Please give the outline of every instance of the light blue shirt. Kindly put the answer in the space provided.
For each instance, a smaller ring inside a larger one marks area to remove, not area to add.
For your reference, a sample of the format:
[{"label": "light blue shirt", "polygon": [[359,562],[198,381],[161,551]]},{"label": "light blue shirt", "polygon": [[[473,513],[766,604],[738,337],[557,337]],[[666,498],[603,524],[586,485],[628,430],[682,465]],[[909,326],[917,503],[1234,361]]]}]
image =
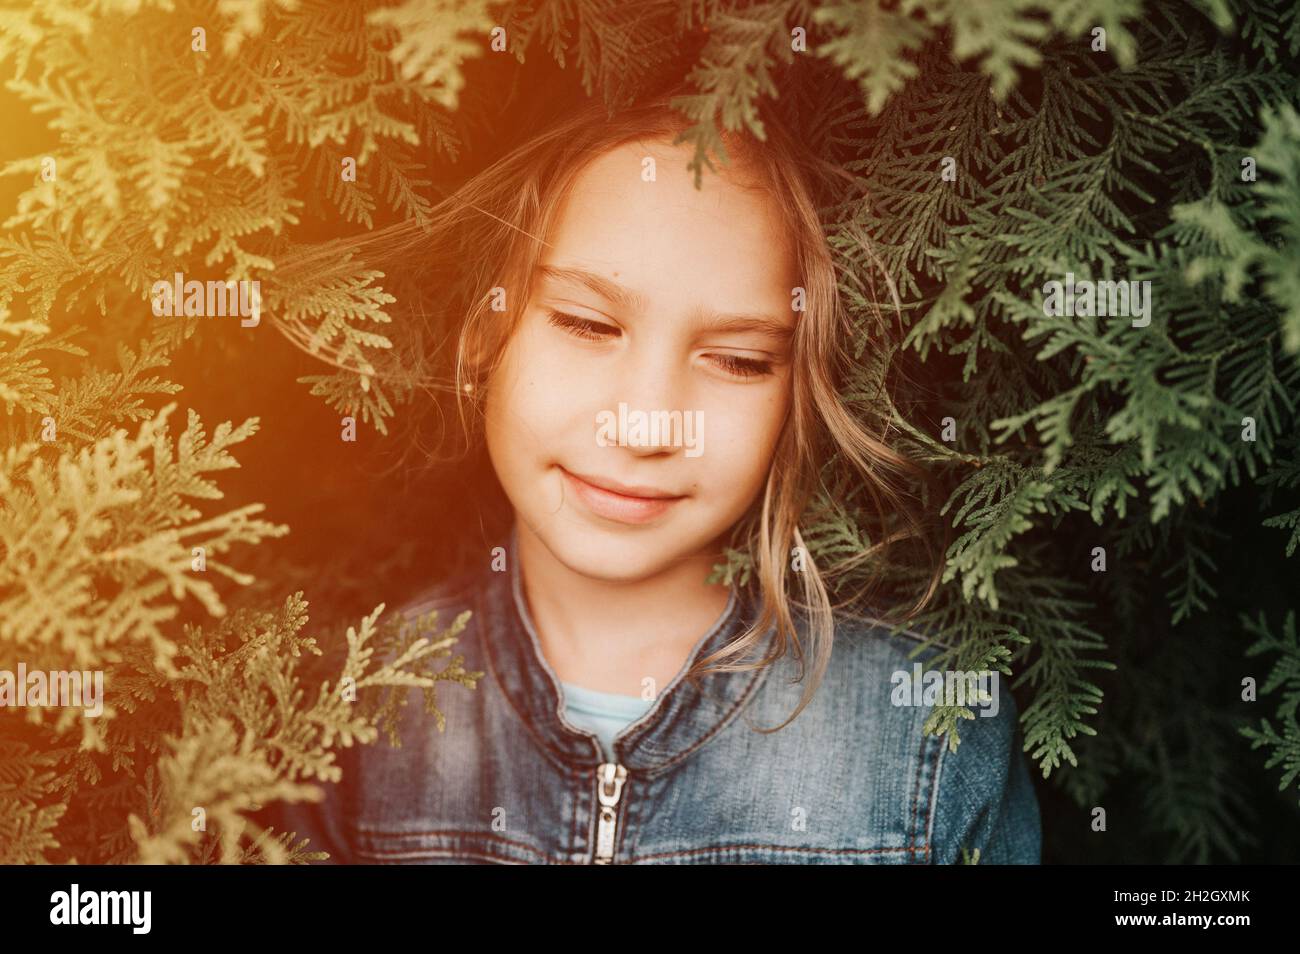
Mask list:
[{"label": "light blue shirt", "polygon": [[645,700],[639,696],[602,692],[561,681],[565,704],[564,717],[576,727],[594,733],[598,736],[607,758],[613,761],[613,739],[622,730],[645,714],[652,707],[654,700]]}]

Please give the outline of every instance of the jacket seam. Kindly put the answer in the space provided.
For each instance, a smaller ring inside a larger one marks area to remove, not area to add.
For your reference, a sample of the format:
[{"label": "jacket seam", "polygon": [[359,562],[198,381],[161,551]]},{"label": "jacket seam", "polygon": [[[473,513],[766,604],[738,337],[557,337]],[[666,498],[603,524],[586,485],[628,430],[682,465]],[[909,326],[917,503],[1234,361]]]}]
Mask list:
[{"label": "jacket seam", "polygon": [[394,853],[364,853],[364,856],[382,863],[386,860],[396,861],[401,860],[439,858],[458,860],[466,858],[496,863],[511,864],[530,864],[528,862],[485,853],[466,852],[447,850]]},{"label": "jacket seam", "polygon": [[933,826],[936,813],[936,807],[943,767],[946,763],[946,754],[948,750],[948,742],[939,736],[938,752],[936,756],[928,810],[927,829],[927,846],[933,848]]},{"label": "jacket seam", "polygon": [[925,765],[926,736],[923,730],[921,734],[920,750],[917,756],[914,773],[911,817],[908,828],[908,848],[910,852],[915,852],[916,830],[916,820],[917,808],[922,796],[921,785],[922,771]]},{"label": "jacket seam", "polygon": [[[361,833],[372,839],[382,841],[388,840],[395,841],[412,837],[436,837],[440,836],[486,838],[494,842],[516,848],[547,863],[553,863],[551,856],[545,852],[519,841],[479,830],[469,829],[433,829],[407,832],[391,832],[365,831]],[[439,851],[453,852],[457,849],[412,849],[408,851],[386,852],[381,849],[373,850],[358,847],[356,854],[378,856],[382,855],[395,856],[401,854],[421,854]]]},{"label": "jacket seam", "polygon": [[[573,799],[573,811],[569,812],[569,841],[568,839],[569,850],[576,850],[577,844],[577,816],[578,808],[581,804],[581,797]],[[573,781],[581,782],[582,778],[582,773],[575,768],[573,771]],[[581,784],[576,787],[581,791]],[[588,841],[590,841],[590,834],[588,834]]]},{"label": "jacket seam", "polygon": [[743,692],[717,720],[707,733],[690,746],[669,760],[655,767],[638,773],[641,778],[654,778],[673,768],[690,756],[728,725],[737,711],[745,706],[765,680],[774,664],[768,663],[755,673]]},{"label": "jacket seam", "polygon": [[[480,625],[477,629],[484,658],[492,674],[493,681],[504,700],[535,745],[552,764],[562,772],[576,771],[571,759],[550,745],[535,728],[531,720],[517,705],[504,683],[484,625]],[[477,609],[482,610],[482,594],[476,594],[475,605]]]},{"label": "jacket seam", "polygon": [[720,845],[637,856],[631,862],[655,859],[690,856],[707,853],[723,853],[730,850],[749,849],[783,852],[802,852],[811,854],[828,855],[906,854],[913,855],[917,851],[910,846],[894,848],[811,848],[800,846],[786,846],[758,843],[729,843]]},{"label": "jacket seam", "polygon": [[[932,756],[926,750],[935,748],[930,741],[933,737],[921,732],[921,746],[916,763],[916,773],[914,781],[914,793],[912,801],[912,818],[909,828],[909,847],[916,853],[930,856],[932,847],[932,828],[934,813],[934,804],[937,794],[939,769],[947,746],[940,740],[937,753]],[[924,799],[926,808],[921,822],[925,830],[924,838],[919,846],[915,845],[918,833],[917,812]],[[927,798],[922,786],[923,769],[931,766],[931,758],[934,764]]]}]

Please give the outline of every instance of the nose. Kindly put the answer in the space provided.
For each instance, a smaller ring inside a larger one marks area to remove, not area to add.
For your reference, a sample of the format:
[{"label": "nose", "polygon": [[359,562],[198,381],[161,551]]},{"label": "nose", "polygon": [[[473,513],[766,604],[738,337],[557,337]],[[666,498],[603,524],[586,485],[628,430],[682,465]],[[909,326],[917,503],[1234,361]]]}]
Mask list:
[{"label": "nose", "polygon": [[613,401],[609,408],[618,421],[619,444],[637,456],[671,455],[679,450],[682,442],[682,416],[688,411],[680,404],[688,389],[685,383],[686,367],[670,346],[666,340],[636,342],[629,348],[625,361],[620,363],[611,392]]}]

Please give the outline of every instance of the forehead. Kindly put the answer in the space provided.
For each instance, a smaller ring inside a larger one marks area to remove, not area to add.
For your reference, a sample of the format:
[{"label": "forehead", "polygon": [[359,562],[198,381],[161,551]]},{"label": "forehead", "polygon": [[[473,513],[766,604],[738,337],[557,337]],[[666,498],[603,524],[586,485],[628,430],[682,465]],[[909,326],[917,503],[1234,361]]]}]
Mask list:
[{"label": "forehead", "polygon": [[[687,305],[706,304],[731,310],[746,302],[771,308],[774,301],[784,302],[788,312],[792,286],[798,284],[791,247],[775,195],[742,187],[727,176],[706,171],[699,191],[686,165],[694,153],[693,146],[662,141],[630,142],[596,157],[582,169],[558,210],[541,264],[560,264],[593,270],[643,294],[658,306],[678,300]],[[647,159],[653,159],[654,179],[646,182]]]}]

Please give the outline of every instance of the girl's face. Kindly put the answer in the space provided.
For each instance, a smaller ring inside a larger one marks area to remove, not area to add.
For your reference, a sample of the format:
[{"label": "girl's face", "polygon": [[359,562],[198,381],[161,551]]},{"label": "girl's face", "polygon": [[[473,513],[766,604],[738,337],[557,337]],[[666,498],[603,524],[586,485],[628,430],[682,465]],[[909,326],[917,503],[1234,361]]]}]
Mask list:
[{"label": "girl's face", "polygon": [[[763,487],[790,401],[790,339],[794,326],[791,289],[799,282],[771,200],[711,174],[698,192],[685,165],[693,147],[661,141],[625,144],[589,162],[566,199],[535,275],[534,290],[488,388],[485,411],[487,447],[498,478],[518,517],[562,564],[584,576],[610,581],[645,580],[684,559],[716,553],[722,536],[742,517]],[[643,180],[646,156],[655,159],[656,180]]]}]

